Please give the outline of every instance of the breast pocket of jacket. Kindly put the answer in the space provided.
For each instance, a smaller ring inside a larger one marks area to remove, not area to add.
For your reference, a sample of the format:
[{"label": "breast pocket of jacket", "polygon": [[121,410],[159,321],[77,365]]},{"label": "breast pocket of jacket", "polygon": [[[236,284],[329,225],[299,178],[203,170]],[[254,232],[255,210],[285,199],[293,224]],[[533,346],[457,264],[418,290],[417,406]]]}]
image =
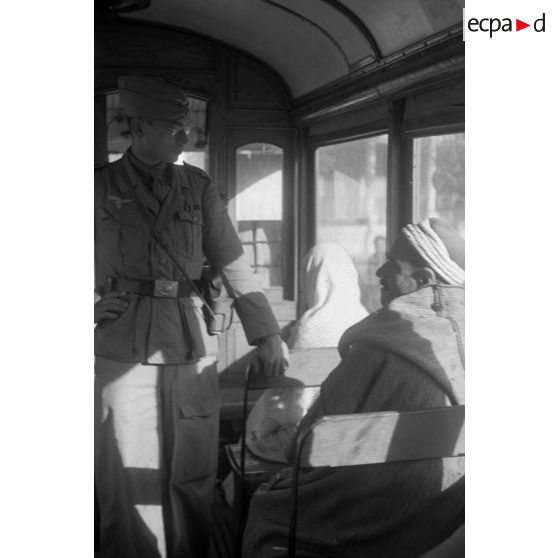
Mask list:
[{"label": "breast pocket of jacket", "polygon": [[127,205],[123,205],[119,208],[113,207],[107,204],[105,218],[107,227],[112,227],[114,242],[113,247],[117,247],[120,257],[124,263],[136,263],[149,257],[149,236],[144,219],[135,206]]},{"label": "breast pocket of jacket", "polygon": [[174,249],[181,255],[193,259],[200,259],[202,256],[203,220],[201,209],[178,209],[176,216],[174,239]]},{"label": "breast pocket of jacket", "polygon": [[217,464],[219,421],[219,399],[217,395],[200,401],[187,401],[179,404],[178,430],[175,448],[175,456],[179,466],[178,474],[181,478],[175,479],[179,481],[190,481],[203,478],[211,474],[215,471]]}]

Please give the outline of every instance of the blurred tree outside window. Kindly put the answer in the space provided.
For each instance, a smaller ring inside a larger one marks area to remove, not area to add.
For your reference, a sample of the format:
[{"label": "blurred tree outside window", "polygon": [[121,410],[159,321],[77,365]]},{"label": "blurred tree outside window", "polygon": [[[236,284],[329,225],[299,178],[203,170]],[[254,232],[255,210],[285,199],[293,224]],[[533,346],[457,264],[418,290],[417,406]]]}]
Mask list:
[{"label": "blurred tree outside window", "polygon": [[465,232],[465,133],[418,138],[414,140],[413,149],[413,179],[415,199],[414,221],[432,217],[437,217],[447,222],[457,229],[464,238]]}]

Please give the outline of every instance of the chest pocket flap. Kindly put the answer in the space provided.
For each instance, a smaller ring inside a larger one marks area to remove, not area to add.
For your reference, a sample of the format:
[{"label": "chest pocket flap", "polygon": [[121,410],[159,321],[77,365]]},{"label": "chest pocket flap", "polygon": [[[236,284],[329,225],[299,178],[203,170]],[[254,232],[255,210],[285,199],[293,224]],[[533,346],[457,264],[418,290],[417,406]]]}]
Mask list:
[{"label": "chest pocket flap", "polygon": [[136,206],[135,202],[126,198],[115,198],[108,197],[104,205],[105,214],[102,219],[100,236],[104,237],[104,243],[115,257],[120,258],[124,264],[136,264],[143,261],[148,261],[149,251],[149,227],[140,211]]},{"label": "chest pocket flap", "polygon": [[185,221],[194,225],[203,225],[203,220],[202,213],[200,209],[190,209],[182,208],[177,210],[177,216],[181,221]]},{"label": "chest pocket flap", "polygon": [[104,206],[105,211],[109,214],[109,216],[117,222],[123,225],[137,226],[141,226],[144,218],[137,207],[135,202],[133,199],[125,198],[117,198],[109,196]]},{"label": "chest pocket flap", "polygon": [[202,237],[203,219],[201,209],[189,209],[185,208],[179,208],[176,212],[176,222],[174,238],[174,247],[179,254],[191,259],[199,260],[202,256]]}]

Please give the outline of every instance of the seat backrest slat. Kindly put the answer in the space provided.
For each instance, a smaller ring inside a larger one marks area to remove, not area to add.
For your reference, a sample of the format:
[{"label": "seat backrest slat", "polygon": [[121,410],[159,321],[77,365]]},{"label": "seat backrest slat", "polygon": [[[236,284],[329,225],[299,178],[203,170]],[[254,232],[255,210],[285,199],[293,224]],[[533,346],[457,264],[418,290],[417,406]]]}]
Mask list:
[{"label": "seat backrest slat", "polygon": [[313,424],[306,436],[301,453],[301,467],[316,467],[325,466],[334,467],[364,464],[373,464],[464,455],[464,404],[416,411],[398,412],[391,411],[382,412],[324,416]]},{"label": "seat backrest slat", "polygon": [[314,349],[291,350],[289,356],[290,364],[284,375],[271,378],[262,376],[255,374],[251,374],[250,379],[249,390],[260,389],[266,389],[280,387],[290,387],[319,386],[337,365],[341,360],[337,348],[316,348]]}]

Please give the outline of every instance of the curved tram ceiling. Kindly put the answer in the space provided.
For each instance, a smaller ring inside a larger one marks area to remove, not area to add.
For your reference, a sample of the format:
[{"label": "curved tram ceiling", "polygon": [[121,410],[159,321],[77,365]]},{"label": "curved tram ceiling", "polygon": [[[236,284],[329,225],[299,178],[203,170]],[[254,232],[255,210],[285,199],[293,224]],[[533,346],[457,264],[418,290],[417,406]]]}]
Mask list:
[{"label": "curved tram ceiling", "polygon": [[294,100],[319,89],[359,78],[434,44],[447,41],[461,34],[464,0],[303,0],[209,0],[101,0],[96,6],[103,5],[105,11],[119,12],[127,19],[167,25],[192,31],[229,44],[255,56],[273,68],[284,78]]}]

